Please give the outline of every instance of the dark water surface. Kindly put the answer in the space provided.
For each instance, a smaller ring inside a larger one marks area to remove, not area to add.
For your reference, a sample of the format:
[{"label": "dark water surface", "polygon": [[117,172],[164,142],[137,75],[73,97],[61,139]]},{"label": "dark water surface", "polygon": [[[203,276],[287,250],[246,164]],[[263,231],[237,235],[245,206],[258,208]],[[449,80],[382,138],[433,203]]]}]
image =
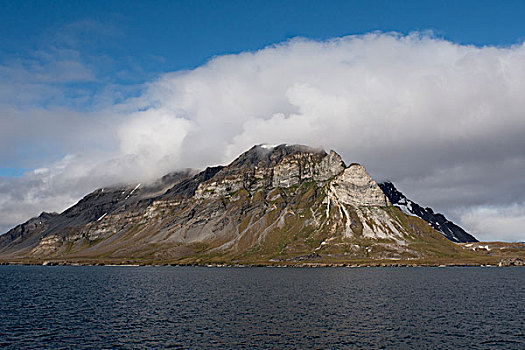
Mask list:
[{"label": "dark water surface", "polygon": [[452,349],[457,348],[480,349],[525,349],[525,268],[325,268],[311,269],[287,268],[133,267],[0,266],[0,349],[64,348],[123,349],[166,348],[187,349],[227,348],[296,349],[316,348],[323,349],[370,348]]}]

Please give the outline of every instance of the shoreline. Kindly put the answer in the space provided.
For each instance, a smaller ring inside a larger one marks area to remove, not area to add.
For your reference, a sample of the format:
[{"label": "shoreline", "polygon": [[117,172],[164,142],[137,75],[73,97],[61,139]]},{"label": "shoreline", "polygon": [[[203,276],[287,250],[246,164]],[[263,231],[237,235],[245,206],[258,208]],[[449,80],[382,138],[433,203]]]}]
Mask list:
[{"label": "shoreline", "polygon": [[0,266],[78,266],[83,267],[87,266],[124,267],[195,267],[218,268],[252,268],[256,267],[275,268],[366,268],[397,267],[404,267],[408,268],[425,267],[443,268],[450,267],[525,267],[522,260],[516,263],[504,263],[500,262],[496,264],[480,263],[450,263],[446,264],[430,263],[335,263],[312,263],[290,264],[264,264],[262,263],[250,264],[208,263],[204,264],[198,263],[125,263],[121,264],[115,263],[93,262],[94,263],[82,262],[45,261],[39,262],[4,261],[0,262]]}]

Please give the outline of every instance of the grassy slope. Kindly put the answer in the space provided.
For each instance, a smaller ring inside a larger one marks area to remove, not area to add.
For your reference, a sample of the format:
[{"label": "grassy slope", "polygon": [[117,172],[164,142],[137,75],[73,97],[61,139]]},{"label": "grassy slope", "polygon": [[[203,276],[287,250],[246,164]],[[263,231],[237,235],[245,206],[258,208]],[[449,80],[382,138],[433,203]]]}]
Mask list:
[{"label": "grassy slope", "polygon": [[[234,220],[235,230],[205,243],[180,244],[167,242],[151,243],[151,239],[177,218],[186,214],[187,208],[166,210],[160,223],[149,222],[132,225],[106,239],[84,240],[65,244],[55,253],[46,257],[22,257],[7,260],[21,262],[36,263],[46,260],[86,263],[135,263],[158,264],[277,264],[293,265],[302,264],[365,264],[369,265],[386,264],[495,264],[504,256],[525,256],[525,249],[496,249],[488,251],[475,250],[449,241],[419,218],[407,215],[394,207],[383,208],[399,227],[408,232],[404,237],[406,244],[401,252],[393,240],[385,239],[375,240],[361,236],[363,227],[355,208],[347,207],[352,218],[351,227],[354,233],[351,238],[341,235],[347,221],[336,208],[330,208],[330,221],[326,215],[327,205],[322,203],[326,195],[325,189],[319,188],[312,182],[306,183],[287,189],[275,189],[267,194],[261,190],[252,195],[242,190],[230,197],[219,199],[226,210],[224,216]],[[236,237],[235,243],[227,249],[215,249]],[[375,224],[372,219],[366,218],[368,226]],[[330,243],[322,245],[327,239]]]}]

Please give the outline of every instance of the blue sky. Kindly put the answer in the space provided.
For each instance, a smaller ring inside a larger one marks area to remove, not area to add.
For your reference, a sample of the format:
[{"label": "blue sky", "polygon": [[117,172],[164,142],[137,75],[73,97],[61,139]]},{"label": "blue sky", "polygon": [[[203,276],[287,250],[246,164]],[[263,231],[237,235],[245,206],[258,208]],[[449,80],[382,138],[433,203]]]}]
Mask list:
[{"label": "blue sky", "polygon": [[77,35],[76,39],[82,50],[104,54],[123,61],[114,69],[130,64],[140,65],[147,73],[193,68],[202,64],[212,56],[257,49],[297,36],[319,39],[370,32],[375,30],[407,33],[411,31],[433,30],[437,35],[458,43],[480,45],[510,45],[522,40],[524,36],[525,3],[521,1],[379,1],[148,1],[2,1],[0,15],[0,40],[2,44],[2,55],[23,55],[32,50],[53,44],[55,34],[74,23],[89,21],[100,26],[65,34]]},{"label": "blue sky", "polygon": [[[30,81],[31,87],[36,83],[57,89],[58,93],[40,94],[13,103],[42,107],[65,106],[69,109],[82,111],[100,107],[100,104],[112,104],[140,94],[144,83],[153,80],[163,73],[197,68],[216,56],[257,50],[298,36],[318,40],[377,31],[407,34],[414,31],[432,31],[433,35],[460,44],[508,46],[522,42],[525,34],[525,2],[518,1],[306,1],[48,1],[0,0],[0,65],[9,66],[19,61],[30,74],[47,69],[57,61],[74,62],[78,66],[70,68],[71,75],[55,81]],[[20,176],[24,170],[41,166],[47,161],[60,158],[67,152],[58,145],[19,146],[13,156],[1,158],[0,176]],[[3,76],[6,81],[24,78]]]},{"label": "blue sky", "polygon": [[[135,1],[1,1],[0,16],[0,41],[2,45],[2,57],[23,56],[36,49],[42,49],[50,45],[74,45],[82,52],[108,56],[119,62],[108,69],[110,74],[134,66],[140,67],[145,76],[123,79],[115,75],[109,77],[115,81],[135,82],[160,72],[194,68],[204,63],[213,56],[254,50],[298,36],[323,39],[378,30],[402,32],[432,30],[436,35],[458,43],[480,45],[510,45],[522,41],[525,35],[523,21],[525,14],[525,3],[520,1],[371,1]],[[70,28],[76,23],[81,24],[76,28]]]},{"label": "blue sky", "polygon": [[0,1],[0,232],[44,210],[61,211],[97,187],[158,176],[181,167],[200,167],[227,162],[254,143],[306,143],[338,150],[347,162],[357,161],[365,164],[375,178],[392,180],[411,198],[445,213],[480,237],[524,240],[525,212],[525,125],[523,92],[525,88],[525,1],[178,1]]}]

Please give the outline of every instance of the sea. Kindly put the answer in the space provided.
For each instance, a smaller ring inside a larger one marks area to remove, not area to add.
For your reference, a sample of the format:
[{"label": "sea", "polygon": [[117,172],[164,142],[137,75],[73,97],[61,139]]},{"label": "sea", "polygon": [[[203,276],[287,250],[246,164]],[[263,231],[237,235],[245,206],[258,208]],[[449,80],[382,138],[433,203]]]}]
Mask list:
[{"label": "sea", "polygon": [[467,267],[273,268],[255,267],[243,268],[152,266],[0,266],[0,349],[525,349],[525,268]]}]

